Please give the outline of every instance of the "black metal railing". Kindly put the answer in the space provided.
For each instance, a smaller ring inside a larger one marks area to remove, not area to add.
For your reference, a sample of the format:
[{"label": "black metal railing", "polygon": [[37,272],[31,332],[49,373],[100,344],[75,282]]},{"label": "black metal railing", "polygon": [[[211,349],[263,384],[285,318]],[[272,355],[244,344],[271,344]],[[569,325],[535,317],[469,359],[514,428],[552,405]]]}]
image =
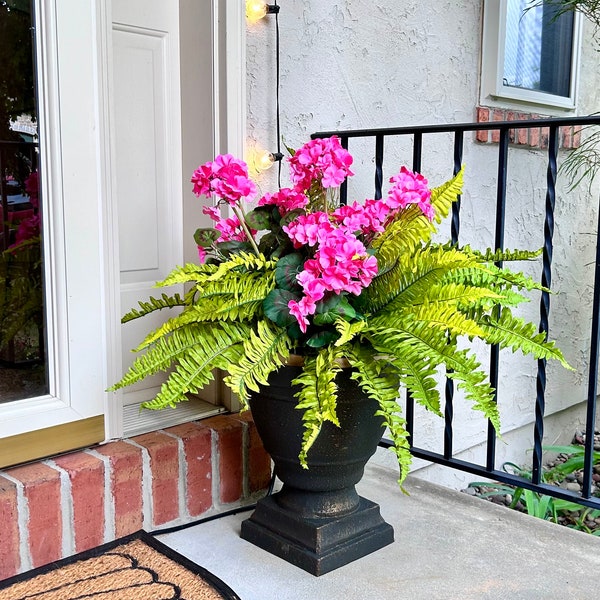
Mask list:
[{"label": "black metal railing", "polygon": [[[581,128],[600,125],[600,116],[579,117],[404,127],[317,132],[311,138],[338,136],[343,147],[355,153],[349,146],[356,140],[368,141],[371,155],[361,159],[374,160],[375,199],[382,197],[384,150],[386,143],[399,138],[408,138],[412,143],[412,170],[422,172],[424,138],[432,134],[447,134],[451,136],[453,149],[452,168],[455,175],[462,167],[466,133],[480,131],[497,132],[493,138],[496,144],[471,144],[469,148],[473,154],[483,147],[495,146],[497,151],[496,200],[494,243],[497,249],[503,249],[506,226],[506,201],[509,147],[517,138],[515,130],[542,129],[548,135],[542,150],[546,155],[545,207],[541,282],[546,288],[551,288],[554,225],[558,169],[557,162],[562,128],[575,127]],[[583,506],[600,509],[600,497],[592,495],[593,483],[593,458],[597,395],[599,336],[600,286],[600,210],[598,210],[598,221],[596,231],[596,248],[589,356],[589,371],[587,397],[580,400],[586,402],[585,449],[582,490],[580,494],[544,482],[542,463],[546,390],[546,360],[537,361],[536,394],[531,400],[535,408],[531,478],[496,469],[496,433],[492,425],[488,423],[485,465],[454,458],[453,400],[454,392],[452,381],[447,379],[445,389],[443,452],[435,452],[417,446],[414,437],[414,402],[408,395],[406,405],[406,417],[413,456],[475,475],[577,503]],[[489,377],[491,385],[498,390],[499,380],[500,353],[497,347],[492,347],[490,355]],[[542,291],[539,312],[540,331],[547,333],[550,313],[550,294]],[[450,237],[455,244],[459,240],[461,199],[452,206]],[[343,183],[340,193],[341,203],[347,202],[347,182]],[[390,447],[393,443],[384,437],[379,446]]]}]

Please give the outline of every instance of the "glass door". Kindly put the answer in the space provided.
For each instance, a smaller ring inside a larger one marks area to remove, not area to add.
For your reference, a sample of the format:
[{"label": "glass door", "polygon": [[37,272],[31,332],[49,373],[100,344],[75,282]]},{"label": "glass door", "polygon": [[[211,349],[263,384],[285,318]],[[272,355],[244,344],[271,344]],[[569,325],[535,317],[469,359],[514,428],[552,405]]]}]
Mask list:
[{"label": "glass door", "polygon": [[32,8],[30,0],[0,0],[0,125],[0,399],[1,403],[41,396],[48,393],[46,356],[42,237],[42,220],[39,189],[37,117],[34,34]]}]

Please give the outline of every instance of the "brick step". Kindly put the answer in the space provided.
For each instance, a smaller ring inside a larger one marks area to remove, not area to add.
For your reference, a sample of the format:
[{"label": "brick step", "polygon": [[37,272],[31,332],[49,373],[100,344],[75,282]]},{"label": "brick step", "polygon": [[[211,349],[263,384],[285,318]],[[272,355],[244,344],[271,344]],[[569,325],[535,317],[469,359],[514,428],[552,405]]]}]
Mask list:
[{"label": "brick step", "polygon": [[143,528],[148,531],[189,522],[251,501],[269,485],[271,464],[259,438],[249,413],[219,416],[93,447],[0,472],[0,580],[113,540]]}]

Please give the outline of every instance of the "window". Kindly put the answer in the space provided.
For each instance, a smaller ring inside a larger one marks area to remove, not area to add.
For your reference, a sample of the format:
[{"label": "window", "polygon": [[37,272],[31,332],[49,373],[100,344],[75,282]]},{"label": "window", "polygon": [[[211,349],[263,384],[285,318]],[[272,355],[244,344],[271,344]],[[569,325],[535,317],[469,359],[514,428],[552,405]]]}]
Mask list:
[{"label": "window", "polygon": [[580,16],[572,11],[559,15],[555,2],[524,0],[486,0],[484,7],[484,20],[481,89],[481,103],[486,105],[521,108],[525,105],[539,105],[540,112],[555,114],[575,109],[578,72]]},{"label": "window", "polygon": [[42,395],[47,392],[44,329],[43,290],[39,191],[38,180],[37,114],[34,71],[31,5],[21,0],[0,0],[0,62],[3,71],[0,80],[0,403],[19,400]]}]

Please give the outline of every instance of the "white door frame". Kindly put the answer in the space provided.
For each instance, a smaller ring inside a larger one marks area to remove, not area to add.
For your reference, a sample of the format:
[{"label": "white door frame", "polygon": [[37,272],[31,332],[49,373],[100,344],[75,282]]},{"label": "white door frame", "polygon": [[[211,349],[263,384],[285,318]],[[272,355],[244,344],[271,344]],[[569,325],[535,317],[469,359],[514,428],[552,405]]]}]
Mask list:
[{"label": "white door frame", "polygon": [[[242,157],[244,151],[246,122],[245,63],[245,4],[240,0],[236,2],[217,0],[211,0],[212,18],[212,29],[213,119],[215,135],[213,141],[214,153],[230,152]],[[119,289],[120,285],[118,269],[113,262],[106,265],[107,288],[106,303],[108,316],[106,357],[109,383],[117,381],[122,375],[121,339]],[[106,394],[105,411],[106,440],[123,437],[123,418],[121,392]],[[113,256],[118,256],[118,235],[115,227],[105,232],[107,244],[111,245]],[[114,202],[107,202],[106,222],[116,223]],[[105,94],[109,99],[107,106],[113,106],[110,91],[111,72],[107,72]],[[109,38],[113,20],[107,11],[105,25]],[[105,44],[106,64],[111,65],[110,44]],[[114,192],[114,174],[111,179]]]}]

